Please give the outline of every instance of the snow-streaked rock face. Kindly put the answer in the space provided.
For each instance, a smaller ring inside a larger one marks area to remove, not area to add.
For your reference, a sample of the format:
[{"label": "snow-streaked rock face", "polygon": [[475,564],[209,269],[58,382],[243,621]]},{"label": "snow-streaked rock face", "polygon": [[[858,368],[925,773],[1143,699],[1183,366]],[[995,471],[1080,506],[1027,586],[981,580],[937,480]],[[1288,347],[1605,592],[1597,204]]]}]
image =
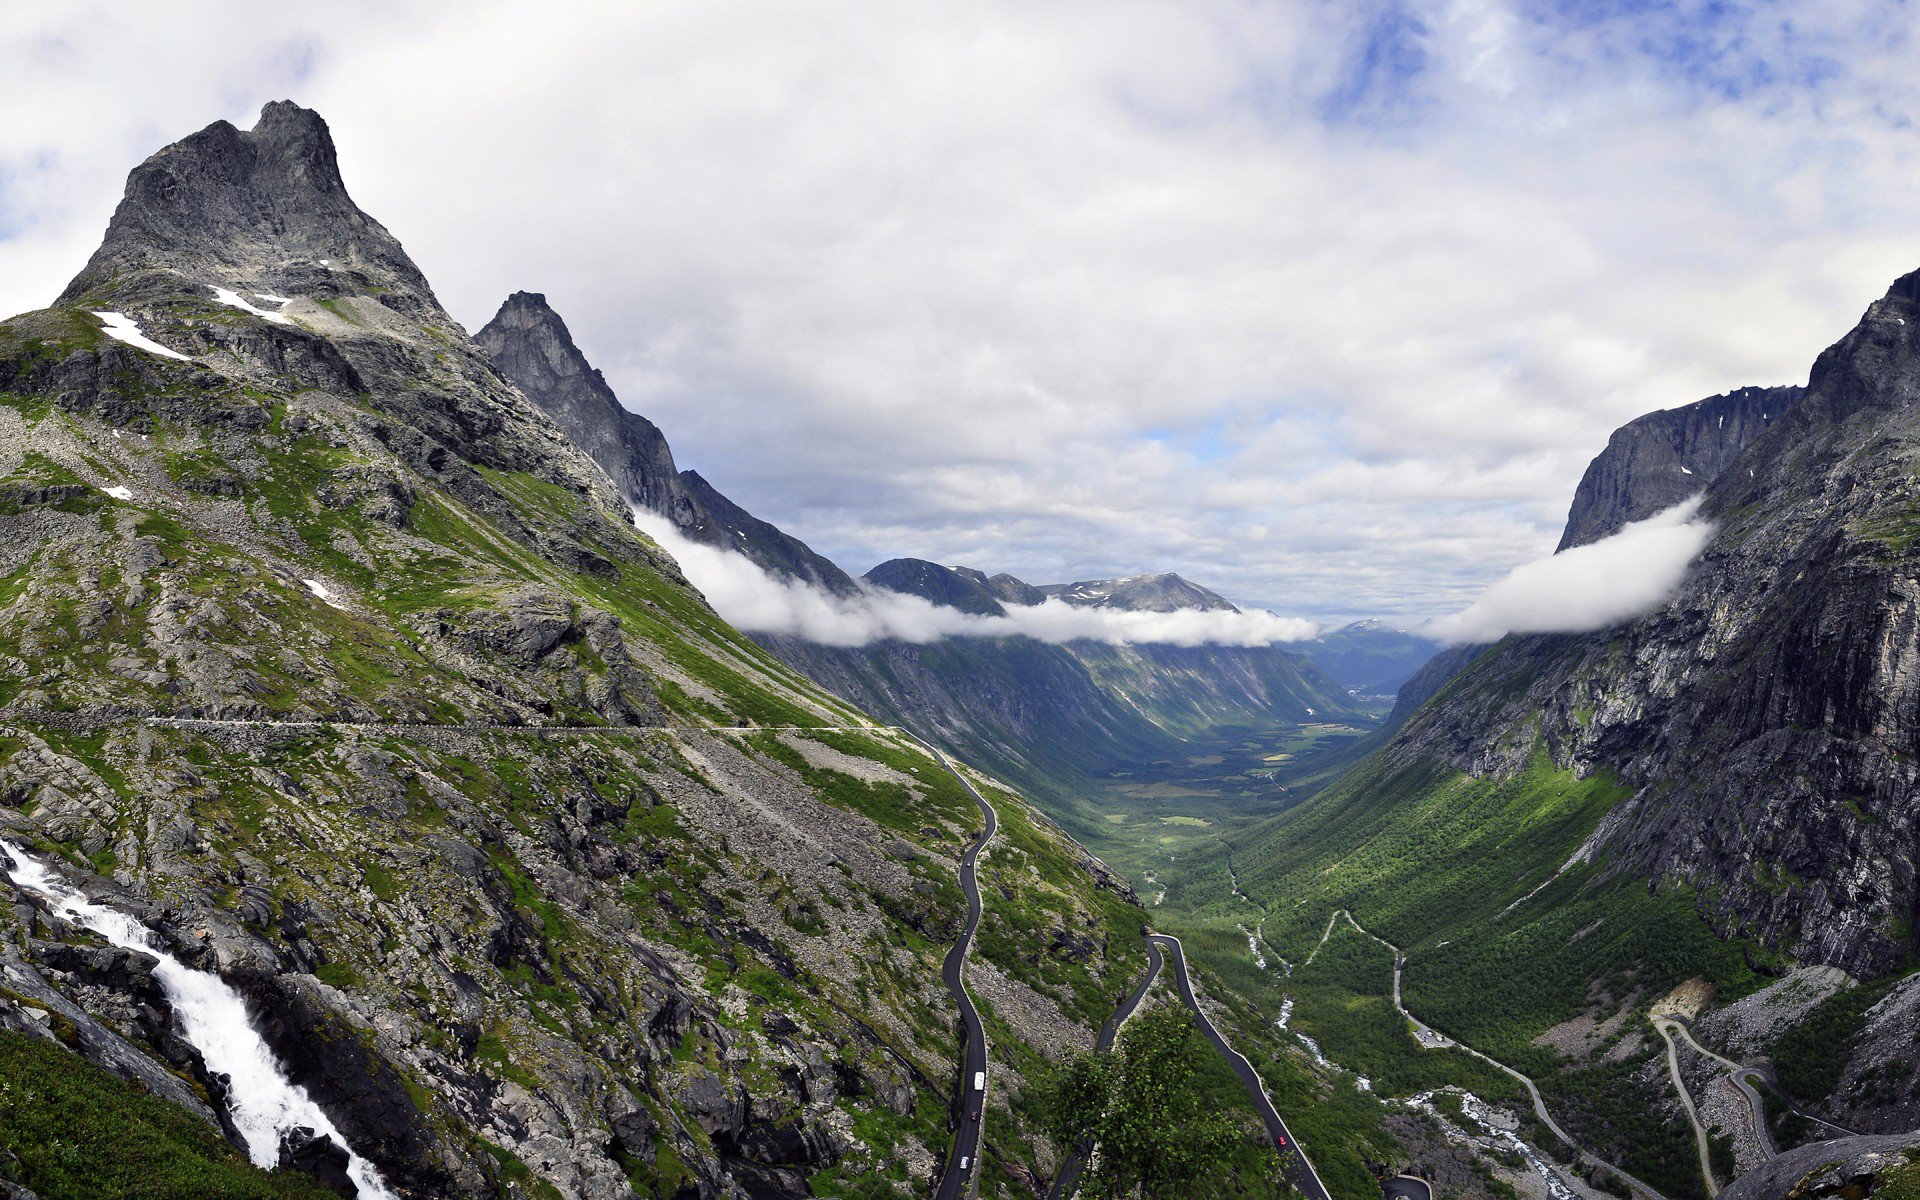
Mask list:
[{"label": "snow-streaked rock face", "polygon": [[[276,309],[271,310],[259,308],[231,289],[215,286],[213,290],[215,299],[222,304],[235,308],[275,324],[290,325],[294,322]],[[260,296],[258,297],[280,305],[291,303],[289,299]]]},{"label": "snow-streaked rock face", "polygon": [[320,284],[328,273],[323,258],[381,282],[396,307],[438,306],[424,277],[391,234],[353,203],[342,180],[331,135],[318,114],[285,101],[267,104],[254,128],[243,132],[224,120],[158,151],[133,171],[102,245],[57,301],[64,306],[105,290],[145,298],[179,287],[194,287],[205,297],[204,280],[219,280],[236,290],[292,296],[310,294],[305,282]]},{"label": "snow-streaked rock face", "polygon": [[1039,590],[1045,595],[1055,596],[1067,603],[1081,606],[1114,608],[1132,611],[1169,612],[1184,610],[1215,611],[1238,611],[1230,602],[1211,590],[1193,583],[1172,571],[1110,580],[1079,581],[1068,584],[1042,585]]}]

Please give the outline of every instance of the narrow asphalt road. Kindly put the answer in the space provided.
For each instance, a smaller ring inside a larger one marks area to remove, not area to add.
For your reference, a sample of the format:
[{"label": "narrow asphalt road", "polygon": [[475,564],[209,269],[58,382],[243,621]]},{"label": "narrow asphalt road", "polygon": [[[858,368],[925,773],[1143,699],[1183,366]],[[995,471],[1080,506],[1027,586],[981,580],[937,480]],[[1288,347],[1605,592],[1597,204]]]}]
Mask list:
[{"label": "narrow asphalt road", "polygon": [[[1136,1010],[1158,977],[1163,967],[1163,957],[1160,947],[1149,939],[1146,944],[1149,961],[1145,976],[1104,1025],[1096,1040],[1094,1052],[1102,1056],[1111,1051],[1120,1029]],[[1046,1200],[1068,1200],[1077,1188],[1092,1146],[1085,1142],[1064,1161]]]},{"label": "narrow asphalt road", "polygon": [[1730,1081],[1745,1097],[1754,1115],[1756,1136],[1766,1157],[1770,1159],[1778,1156],[1780,1152],[1773,1140],[1771,1130],[1767,1123],[1764,1101],[1747,1077],[1758,1073],[1739,1069],[1728,1076]]},{"label": "narrow asphalt road", "polygon": [[1678,1060],[1677,1045],[1672,1036],[1674,1022],[1655,1016],[1652,1023],[1664,1042],[1670,1080],[1693,1129],[1700,1168],[1709,1200],[1718,1194],[1720,1186],[1713,1173],[1708,1135],[1682,1076]]},{"label": "narrow asphalt road", "polygon": [[1199,1003],[1193,990],[1181,941],[1175,936],[1151,933],[1149,941],[1158,943],[1171,954],[1181,998],[1195,1016],[1203,1033],[1225,1057],[1253,1101],[1275,1145],[1283,1154],[1289,1181],[1310,1200],[1331,1200],[1328,1192],[1305,1153],[1274,1107],[1262,1081],[1249,1060],[1231,1046],[1215,1027]]},{"label": "narrow asphalt road", "polygon": [[935,1195],[938,1200],[957,1200],[970,1193],[978,1176],[987,1065],[986,1042],[983,1023],[964,983],[964,966],[983,913],[976,877],[978,856],[997,831],[997,811],[936,747],[911,734],[972,796],[985,818],[985,829],[965,852],[960,860],[959,879],[969,909],[962,935],[946,956],[942,970],[943,981],[954,996],[959,1010],[963,1043],[962,1067],[956,1100],[957,1128],[945,1171]]},{"label": "narrow asphalt road", "polygon": [[1738,1063],[1702,1045],[1691,1032],[1691,1020],[1679,1014],[1670,1014],[1663,1018],[1671,1021],[1678,1032],[1697,1052],[1729,1068],[1731,1080],[1746,1098],[1753,1111],[1761,1141],[1770,1158],[1778,1155],[1779,1151],[1772,1141],[1771,1132],[1767,1125],[1763,1098],[1750,1082],[1751,1077],[1764,1081],[1785,1106],[1804,1118],[1844,1136],[1859,1136],[1857,1132],[1838,1125],[1805,1110],[1787,1098],[1771,1075],[1771,1068]]},{"label": "narrow asphalt road", "polygon": [[1434,1192],[1431,1184],[1423,1178],[1410,1175],[1396,1175],[1385,1181],[1382,1186],[1386,1200],[1434,1200]]}]

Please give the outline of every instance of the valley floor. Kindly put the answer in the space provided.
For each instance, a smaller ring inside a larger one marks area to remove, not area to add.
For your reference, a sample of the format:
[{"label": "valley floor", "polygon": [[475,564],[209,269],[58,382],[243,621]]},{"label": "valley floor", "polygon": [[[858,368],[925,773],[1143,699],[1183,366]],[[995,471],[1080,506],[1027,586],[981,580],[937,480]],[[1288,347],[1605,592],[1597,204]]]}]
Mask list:
[{"label": "valley floor", "polygon": [[[1293,807],[1339,776],[1368,730],[1322,726],[1225,733],[1190,743],[1190,756],[1123,769],[1059,806],[1071,831],[1130,876],[1157,930],[1180,938],[1233,1043],[1245,1052],[1336,1198],[1374,1200],[1384,1177],[1401,1171],[1434,1181],[1439,1195],[1488,1198],[1706,1200],[1736,1177],[1794,1146],[1852,1131],[1802,1097],[1827,1095],[1792,1036],[1814,1014],[1858,990],[1860,1008],[1887,988],[1853,988],[1844,975],[1820,988],[1706,929],[1687,894],[1638,892],[1568,868],[1521,885],[1491,882],[1517,851],[1484,845],[1439,875],[1472,904],[1318,886],[1302,871],[1240,871],[1234,853],[1253,826]],[[1533,858],[1562,862],[1612,801],[1608,781],[1542,776],[1471,798],[1472,818],[1497,821],[1499,803],[1529,806]],[[1718,1014],[1763,1006],[1779,993],[1803,999],[1773,1006],[1757,1031],[1728,1038]],[[1861,1022],[1830,1031],[1821,1068],[1830,1071]],[[1404,846],[1382,852],[1385,881],[1420,856]],[[1276,892],[1275,877],[1303,886]],[[1771,1061],[1785,1043],[1784,1073]]]}]

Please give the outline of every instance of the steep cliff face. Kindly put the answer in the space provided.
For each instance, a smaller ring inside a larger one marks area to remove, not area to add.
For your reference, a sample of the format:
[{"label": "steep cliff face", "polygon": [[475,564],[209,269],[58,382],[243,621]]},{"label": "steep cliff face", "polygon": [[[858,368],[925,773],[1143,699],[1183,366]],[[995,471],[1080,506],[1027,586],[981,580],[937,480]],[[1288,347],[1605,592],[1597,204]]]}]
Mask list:
[{"label": "steep cliff face", "polygon": [[665,514],[681,499],[677,469],[665,436],[649,420],[622,407],[598,370],[591,366],[575,345],[565,324],[541,294],[518,292],[509,297],[492,320],[473,337],[496,367],[598,463],[631,502]]},{"label": "steep cliff face", "polygon": [[[970,798],[916,746],[808,682],[722,622],[630,520],[627,495],[450,321],[397,242],[346,198],[324,122],[294,105],[272,104],[250,133],[216,124],[138,167],[102,248],[56,306],[0,324],[0,837],[31,847],[87,893],[141,919],[171,951],[239,987],[281,1060],[403,1197],[918,1195],[942,1150],[957,1045],[940,963],[965,914],[953,869],[981,819]],[[1085,1042],[1142,958],[1131,896],[1099,864],[1003,790],[991,792],[1022,847],[981,867],[995,916],[1040,931],[1038,946],[1003,937],[969,965],[1000,999],[990,1047],[1012,1097],[1036,1056]],[[108,951],[37,898],[9,887],[0,914],[0,1027],[48,1033],[165,1097],[176,1069],[222,1097],[139,955]],[[1016,1111],[997,1109],[988,1135],[994,1155],[1021,1168],[1050,1160]]]},{"label": "steep cliff face", "polygon": [[1920,575],[1912,555],[1920,503],[1913,467],[1920,454],[1920,348],[1915,342],[1914,277],[1909,275],[1872,306],[1857,327],[1816,361],[1803,399],[1780,414],[1765,395],[1747,395],[1741,406],[1765,412],[1769,428],[1710,478],[1702,512],[1721,528],[1676,596],[1660,612],[1620,627],[1582,636],[1512,638],[1473,663],[1403,732],[1397,752],[1435,756],[1473,773],[1516,771],[1536,746],[1573,771],[1617,771],[1634,795],[1608,816],[1586,853],[1655,878],[1686,880],[1705,890],[1704,905],[1724,931],[1742,932],[1799,959],[1873,975],[1889,968],[1913,948],[1915,814],[1911,806],[1920,704]]},{"label": "steep cliff face", "polygon": [[1674,409],[1647,414],[1614,432],[1605,450],[1592,461],[1577,487],[1559,551],[1590,543],[1618,532],[1626,524],[1647,518],[1698,493],[1800,401],[1806,390],[1800,386],[1746,387]]},{"label": "steep cliff face", "polygon": [[622,406],[601,375],[577,348],[563,320],[538,293],[514,293],[475,338],[496,366],[607,472],[629,503],[666,515],[691,540],[740,553],[777,576],[800,580],[846,596],[858,589],[846,572],[793,537],[741,509],[695,472],[678,470],[665,437],[652,422]]},{"label": "steep cliff face", "polygon": [[[1805,394],[1783,412],[1773,406],[1792,392],[1745,392],[1722,398],[1729,426],[1764,419],[1764,428],[1716,471],[1702,458],[1703,514],[1719,523],[1715,537],[1664,609],[1619,627],[1576,636],[1507,637],[1446,683],[1360,775],[1275,826],[1272,839],[1297,839],[1311,825],[1320,851],[1275,851],[1275,861],[1299,865],[1362,834],[1340,811],[1412,809],[1452,772],[1493,785],[1543,770],[1618,783],[1617,802],[1589,813],[1592,826],[1569,846],[1546,838],[1514,895],[1559,870],[1589,869],[1687,887],[1716,930],[1797,960],[1875,976],[1904,961],[1916,945],[1916,765],[1920,755],[1920,487],[1920,312],[1913,275],[1905,276],[1815,363]],[[1660,430],[1699,430],[1711,406],[1628,425],[1587,478],[1612,478],[1635,457],[1614,453]],[[1627,519],[1639,511],[1581,502],[1573,515]],[[1666,503],[1627,479],[1638,506]]]}]

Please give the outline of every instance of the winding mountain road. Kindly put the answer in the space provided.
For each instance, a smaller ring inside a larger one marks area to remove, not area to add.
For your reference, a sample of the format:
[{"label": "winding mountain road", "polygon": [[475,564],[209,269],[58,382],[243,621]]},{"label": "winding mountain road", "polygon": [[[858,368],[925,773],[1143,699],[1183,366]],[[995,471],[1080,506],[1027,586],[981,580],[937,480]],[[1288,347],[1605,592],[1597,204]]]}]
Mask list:
[{"label": "winding mountain road", "polygon": [[987,1052],[983,1022],[964,984],[964,966],[983,914],[977,881],[978,856],[998,830],[997,811],[939,750],[911,732],[907,732],[970,793],[982,812],[986,827],[960,859],[959,880],[969,909],[962,935],[948,953],[942,967],[943,981],[954,996],[960,1013],[963,1044],[962,1067],[956,1099],[956,1131],[943,1177],[935,1194],[938,1200],[956,1200],[976,1192],[986,1092]]},{"label": "winding mountain road", "polygon": [[1709,1138],[1681,1072],[1678,1060],[1677,1046],[1672,1036],[1672,1030],[1676,1027],[1671,1020],[1655,1015],[1651,1022],[1665,1044],[1665,1055],[1671,1083],[1692,1127],[1701,1172],[1707,1194],[1710,1199],[1718,1194],[1720,1186],[1714,1174],[1711,1159]]},{"label": "winding mountain road", "polygon": [[1843,1136],[1860,1136],[1858,1132],[1839,1125],[1805,1110],[1787,1098],[1771,1075],[1770,1066],[1738,1063],[1706,1047],[1696,1039],[1691,1030],[1691,1020],[1682,1014],[1655,1014],[1652,1019],[1657,1026],[1666,1021],[1695,1051],[1727,1068],[1729,1079],[1744,1096],[1752,1110],[1757,1134],[1769,1159],[1781,1153],[1774,1144],[1767,1122],[1764,1100],[1750,1082],[1752,1078],[1761,1079],[1790,1110],[1810,1121]]},{"label": "winding mountain road", "polygon": [[1322,935],[1322,946],[1330,935],[1335,921],[1343,916],[1353,929],[1393,952],[1395,959],[1393,1002],[1397,1012],[1425,1034],[1416,1039],[1427,1049],[1456,1048],[1486,1063],[1519,1082],[1528,1093],[1535,1113],[1544,1126],[1573,1151],[1580,1161],[1616,1177],[1642,1200],[1666,1200],[1660,1192],[1611,1163],[1587,1151],[1553,1119],[1536,1084],[1526,1075],[1421,1021],[1405,1008],[1400,997],[1400,980],[1406,957],[1399,947],[1362,927],[1347,909],[1339,909],[1330,918],[1327,933]]},{"label": "winding mountain road", "polygon": [[1230,1045],[1217,1029],[1199,1003],[1192,986],[1182,944],[1176,936],[1150,933],[1148,943],[1157,943],[1170,952],[1181,999],[1194,1015],[1203,1033],[1222,1054],[1249,1094],[1283,1160],[1289,1182],[1310,1200],[1330,1200],[1330,1195],[1307,1156],[1276,1110],[1257,1072],[1248,1059]]},{"label": "winding mountain road", "polygon": [[[1145,976],[1104,1025],[1097,1038],[1094,1051],[1098,1056],[1111,1052],[1120,1029],[1133,1014],[1158,978],[1164,962],[1160,947],[1149,939],[1146,943],[1149,961]],[[1084,1142],[1064,1162],[1048,1194],[1047,1200],[1068,1200],[1077,1188],[1093,1146]]]}]

